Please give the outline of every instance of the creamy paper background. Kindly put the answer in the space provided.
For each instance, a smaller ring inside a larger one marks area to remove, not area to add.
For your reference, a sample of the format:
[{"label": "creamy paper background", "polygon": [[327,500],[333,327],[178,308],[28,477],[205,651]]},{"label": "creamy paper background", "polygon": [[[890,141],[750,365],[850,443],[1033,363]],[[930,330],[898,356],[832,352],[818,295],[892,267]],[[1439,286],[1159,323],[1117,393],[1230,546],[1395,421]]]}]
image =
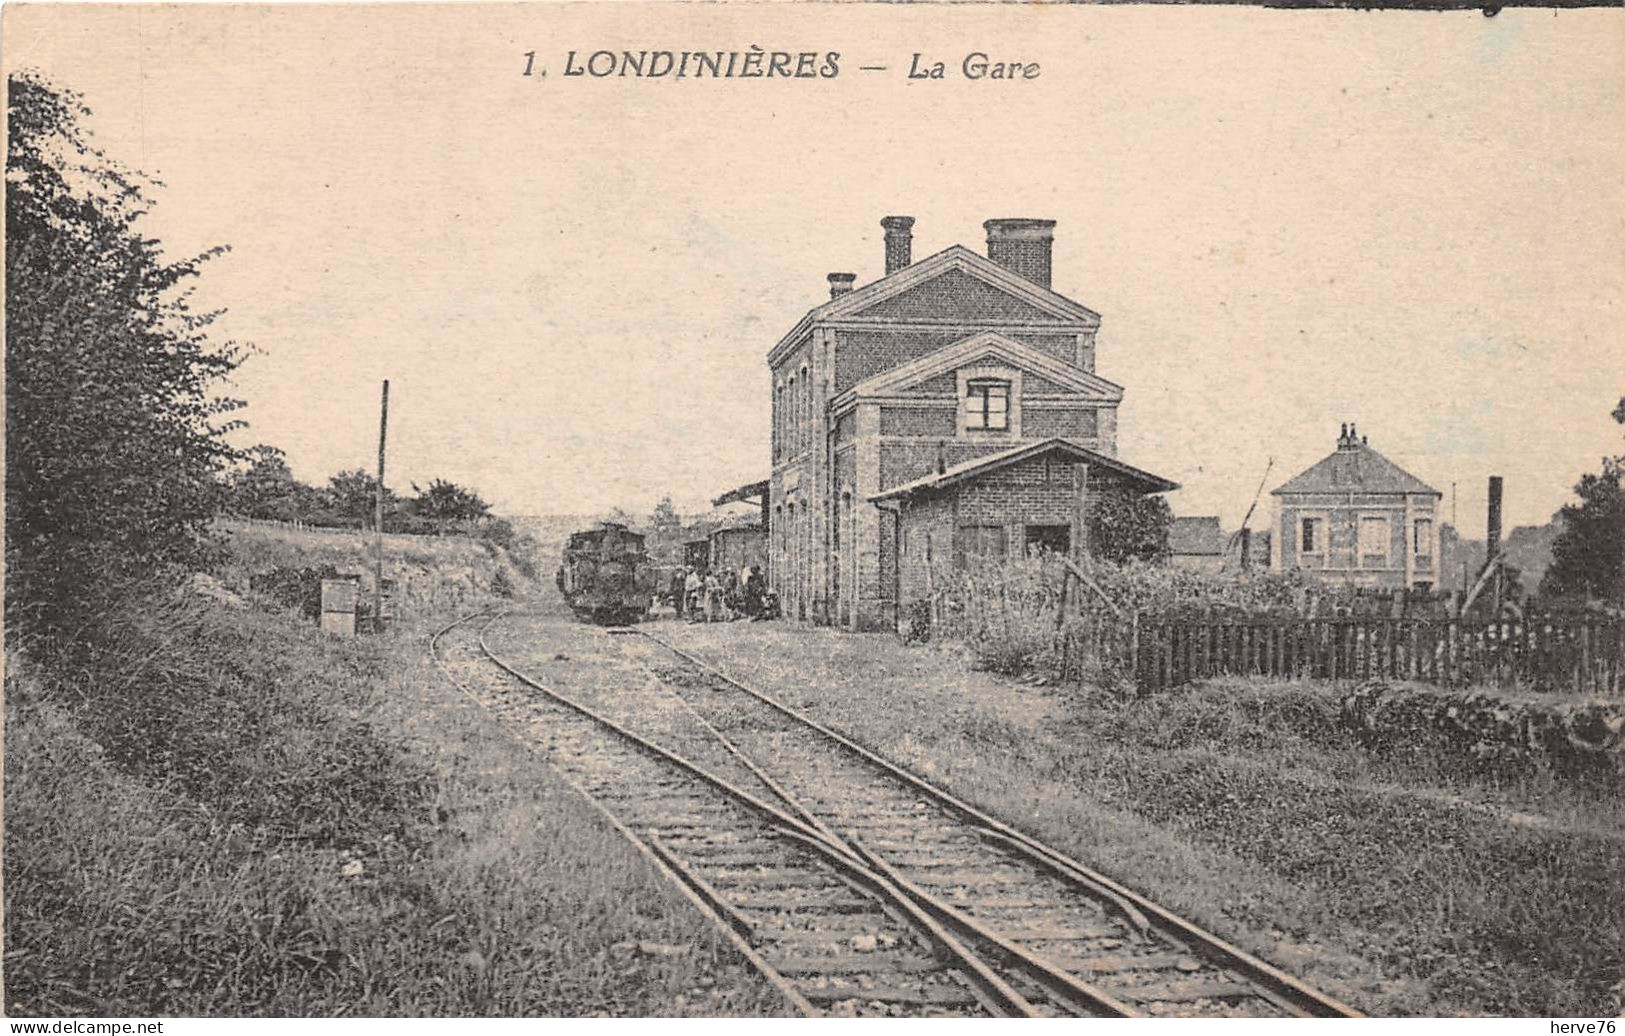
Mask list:
[{"label": "creamy paper background", "polygon": [[[769,469],[766,350],[827,291],[826,272],[852,270],[861,284],[881,274],[881,215],[914,215],[916,258],[958,242],[982,251],[981,220],[1002,215],[1056,218],[1055,288],[1103,314],[1098,371],[1125,386],[1120,455],[1186,486],[1170,498],[1177,513],[1241,518],[1270,456],[1272,487],[1331,450],[1340,420],[1356,420],[1373,445],[1447,494],[1458,483],[1463,530],[1481,536],[1485,475],[1506,475],[1508,525],[1543,522],[1619,437],[1608,413],[1625,387],[1625,16],[1620,11],[1288,12],[1225,8],[565,5],[6,8],[5,65],[36,68],[85,95],[95,136],[112,155],[165,181],[149,230],[176,256],[225,242],[234,251],[205,270],[199,299],[231,309],[220,330],[261,348],[237,381],[253,427],[241,441],[278,444],[307,481],[371,461],[379,378],[391,378],[391,485],[442,476],[477,488],[507,513],[645,511],[668,491],[684,510]],[[840,51],[843,73],[836,80],[570,80],[561,75],[568,49],[741,49]],[[1037,81],[910,83],[903,76],[914,51],[955,67],[970,50],[1042,64]],[[528,49],[549,76],[521,77]]]}]

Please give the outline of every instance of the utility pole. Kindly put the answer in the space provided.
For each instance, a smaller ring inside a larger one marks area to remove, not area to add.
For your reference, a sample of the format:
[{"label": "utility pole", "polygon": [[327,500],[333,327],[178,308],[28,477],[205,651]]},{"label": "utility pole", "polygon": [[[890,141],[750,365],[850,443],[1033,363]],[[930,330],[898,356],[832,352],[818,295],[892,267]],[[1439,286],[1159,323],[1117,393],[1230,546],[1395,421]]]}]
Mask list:
[{"label": "utility pole", "polygon": [[385,463],[389,386],[389,382],[386,378],[382,384],[378,455],[377,482],[375,496],[375,592],[374,631],[380,634],[384,629],[383,607],[384,596],[383,583],[383,531]]}]

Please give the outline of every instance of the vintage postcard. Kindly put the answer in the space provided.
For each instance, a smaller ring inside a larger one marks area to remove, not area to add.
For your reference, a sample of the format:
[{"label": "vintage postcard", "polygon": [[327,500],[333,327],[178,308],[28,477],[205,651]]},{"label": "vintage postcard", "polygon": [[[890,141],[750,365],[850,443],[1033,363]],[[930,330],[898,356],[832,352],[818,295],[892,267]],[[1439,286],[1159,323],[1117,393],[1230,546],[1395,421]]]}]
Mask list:
[{"label": "vintage postcard", "polygon": [[1625,12],[1615,8],[1359,11],[1168,5],[646,4],[133,5],[6,6],[4,1013],[56,1032],[180,1033],[231,1018],[726,1017],[1539,1018],[1540,1033],[1611,1035],[1625,1002]]}]

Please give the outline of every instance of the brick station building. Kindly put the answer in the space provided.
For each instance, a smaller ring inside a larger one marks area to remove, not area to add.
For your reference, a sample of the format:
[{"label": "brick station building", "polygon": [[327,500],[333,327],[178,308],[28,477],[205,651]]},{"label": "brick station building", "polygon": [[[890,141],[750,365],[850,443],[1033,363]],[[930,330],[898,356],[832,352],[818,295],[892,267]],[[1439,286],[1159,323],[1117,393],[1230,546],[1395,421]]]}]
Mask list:
[{"label": "brick station building", "polygon": [[830,298],[804,316],[768,353],[773,395],[772,475],[767,484],[769,571],[787,616],[854,629],[888,629],[905,601],[923,591],[926,566],[990,555],[1013,557],[1037,547],[1076,554],[1086,551],[1088,510],[1105,493],[1146,494],[1178,487],[1117,459],[1116,415],[1124,390],[1095,373],[1095,341],[1100,315],[1051,289],[1053,220],[989,219],[985,257],[959,244],[914,263],[911,217],[889,216],[880,221],[885,232],[885,276],[858,289],[850,273],[829,274]]}]

